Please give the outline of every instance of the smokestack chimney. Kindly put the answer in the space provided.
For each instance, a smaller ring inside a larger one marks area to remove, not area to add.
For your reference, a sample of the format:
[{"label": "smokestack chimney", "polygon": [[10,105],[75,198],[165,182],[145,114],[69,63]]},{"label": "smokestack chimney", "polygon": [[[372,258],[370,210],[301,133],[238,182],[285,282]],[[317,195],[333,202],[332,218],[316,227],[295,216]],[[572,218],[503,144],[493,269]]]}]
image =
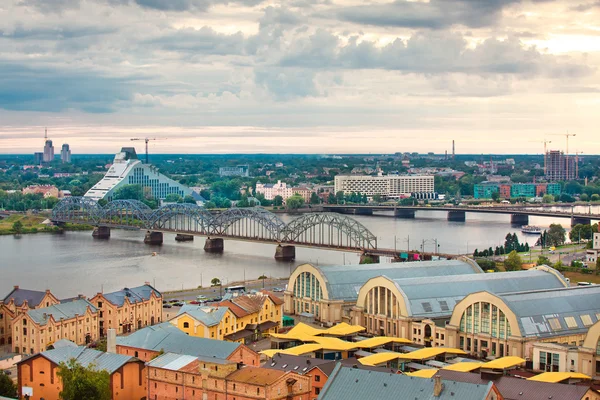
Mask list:
[{"label": "smokestack chimney", "polygon": [[110,353],[117,353],[116,348],[116,329],[112,328],[111,328],[107,330],[107,352]]},{"label": "smokestack chimney", "polygon": [[441,380],[441,376],[438,374],[436,375],[435,375],[433,379],[434,381],[434,388],[433,393],[434,397],[439,397],[441,394],[443,390],[443,384]]},{"label": "smokestack chimney", "polygon": [[456,141],[452,140],[452,158],[453,162],[455,158],[455,142]]}]

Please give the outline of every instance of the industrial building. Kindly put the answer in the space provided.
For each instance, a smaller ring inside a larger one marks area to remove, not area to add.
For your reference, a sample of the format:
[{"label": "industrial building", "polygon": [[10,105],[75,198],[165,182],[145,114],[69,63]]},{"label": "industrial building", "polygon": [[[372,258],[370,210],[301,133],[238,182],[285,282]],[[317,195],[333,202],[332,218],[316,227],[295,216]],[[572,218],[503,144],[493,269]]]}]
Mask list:
[{"label": "industrial building", "polygon": [[138,158],[134,148],[124,147],[120,152],[116,154],[113,164],[102,180],[93,186],[84,196],[96,200],[104,199],[111,201],[116,190],[120,187],[130,184],[137,184],[141,185],[143,189],[150,191],[155,199],[164,200],[168,194],[176,194],[182,197],[189,195],[193,197],[199,205],[205,201],[199,194],[187,187],[167,177],[159,172],[157,168],[149,164],[142,163]]},{"label": "industrial building", "polygon": [[362,175],[336,175],[334,181],[335,193],[341,191],[346,194],[355,193],[360,193],[369,197],[379,195],[388,198],[397,198],[410,197],[413,193],[418,194],[423,198],[427,197],[425,193],[434,194],[434,175],[380,175],[376,176]]}]

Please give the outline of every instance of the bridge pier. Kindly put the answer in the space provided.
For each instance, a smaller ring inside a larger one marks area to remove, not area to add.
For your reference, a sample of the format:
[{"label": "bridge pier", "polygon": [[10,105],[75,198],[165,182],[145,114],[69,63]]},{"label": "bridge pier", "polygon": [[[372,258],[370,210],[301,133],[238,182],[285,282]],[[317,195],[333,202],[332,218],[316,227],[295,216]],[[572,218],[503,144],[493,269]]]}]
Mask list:
[{"label": "bridge pier", "polygon": [[406,219],[410,219],[415,218],[415,210],[409,209],[395,209],[394,212],[394,217],[399,218]]},{"label": "bridge pier", "polygon": [[380,257],[379,255],[365,254],[361,254],[359,264],[375,264],[380,262]]},{"label": "bridge pier", "polygon": [[194,240],[194,236],[193,235],[177,234],[175,238],[176,241],[181,242],[188,241],[192,241]]},{"label": "bridge pier", "polygon": [[453,210],[452,211],[448,211],[447,218],[448,221],[463,222],[467,221],[466,220],[466,215],[465,211]]},{"label": "bridge pier", "polygon": [[224,249],[224,242],[222,238],[215,238],[211,239],[210,237],[205,240],[204,250],[207,252],[212,253],[222,253]]},{"label": "bridge pier", "polygon": [[525,214],[511,214],[511,224],[523,226],[524,225],[528,225],[529,221],[529,216]]},{"label": "bridge pier", "polygon": [[354,209],[354,215],[373,215],[373,209],[369,208],[358,208]]},{"label": "bridge pier", "polygon": [[591,219],[586,217],[577,217],[573,216],[571,219],[571,227],[572,227],[578,224],[589,225],[591,225]]},{"label": "bridge pier", "polygon": [[145,236],[144,241],[145,244],[154,245],[161,245],[163,242],[163,233],[161,232],[149,231],[148,230]]},{"label": "bridge pier", "polygon": [[291,261],[295,260],[295,246],[286,245],[282,246],[283,245],[277,245],[276,250],[274,258],[278,261]]},{"label": "bridge pier", "polygon": [[94,227],[94,229],[92,233],[92,237],[98,239],[109,239],[111,231],[109,227],[101,226],[96,226],[98,227]]}]

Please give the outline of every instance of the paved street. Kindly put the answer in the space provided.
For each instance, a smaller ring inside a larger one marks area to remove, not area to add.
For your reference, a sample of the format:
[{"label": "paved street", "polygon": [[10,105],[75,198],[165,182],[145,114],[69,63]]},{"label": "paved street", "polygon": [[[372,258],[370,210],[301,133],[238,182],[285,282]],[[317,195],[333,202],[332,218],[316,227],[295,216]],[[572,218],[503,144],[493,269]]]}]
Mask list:
[{"label": "paved street", "polygon": [[[165,300],[169,301],[174,299],[179,300],[183,300],[187,302],[195,300],[198,295],[203,295],[208,298],[221,297],[225,292],[225,287],[241,285],[246,286],[246,291],[266,289],[271,291],[275,288],[285,289],[288,281],[287,279],[266,279],[264,280],[258,280],[248,281],[244,284],[243,282],[234,282],[225,284],[221,287],[215,287],[199,288],[180,291],[163,292],[163,296]],[[278,292],[277,295],[283,296],[283,292]]]}]

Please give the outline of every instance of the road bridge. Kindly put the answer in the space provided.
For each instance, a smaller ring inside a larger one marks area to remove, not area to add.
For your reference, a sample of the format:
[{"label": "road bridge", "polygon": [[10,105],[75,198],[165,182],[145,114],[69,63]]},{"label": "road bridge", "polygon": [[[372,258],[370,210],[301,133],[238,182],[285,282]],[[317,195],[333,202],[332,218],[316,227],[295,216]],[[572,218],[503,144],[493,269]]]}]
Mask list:
[{"label": "road bridge", "polygon": [[536,207],[507,206],[503,207],[447,206],[394,206],[372,205],[322,205],[324,211],[355,215],[373,215],[374,212],[389,211],[393,212],[395,217],[400,218],[415,218],[415,212],[438,211],[446,211],[448,221],[465,221],[467,213],[502,214],[511,216],[511,223],[521,225],[527,225],[529,221],[529,216],[537,216],[557,218],[568,218],[571,222],[571,226],[578,224],[591,224],[592,220],[600,220],[600,215],[589,213],[579,213],[547,210]]},{"label": "road bridge", "polygon": [[[299,246],[360,253],[364,260],[370,259],[376,261],[382,256],[388,256],[401,261],[401,255],[405,254],[405,260],[424,259],[431,259],[432,253],[422,253],[417,256],[413,253],[400,253],[392,249],[381,249],[377,247],[377,237],[364,226],[352,218],[347,216],[329,212],[306,213],[286,224],[276,215],[260,207],[246,208],[233,208],[214,214],[195,204],[167,204],[155,210],[151,209],[145,204],[136,200],[114,200],[103,206],[97,202],[85,197],[68,197],[58,202],[52,211],[51,220],[57,224],[85,224],[94,226],[93,237],[100,239],[109,239],[111,229],[146,230],[145,244],[162,244],[164,232],[177,233],[176,240],[184,241],[193,240],[194,235],[207,237],[204,248],[208,252],[223,252],[225,239],[277,244],[275,259],[289,261],[295,259],[295,247]],[[442,255],[449,259],[454,255]]]}]

